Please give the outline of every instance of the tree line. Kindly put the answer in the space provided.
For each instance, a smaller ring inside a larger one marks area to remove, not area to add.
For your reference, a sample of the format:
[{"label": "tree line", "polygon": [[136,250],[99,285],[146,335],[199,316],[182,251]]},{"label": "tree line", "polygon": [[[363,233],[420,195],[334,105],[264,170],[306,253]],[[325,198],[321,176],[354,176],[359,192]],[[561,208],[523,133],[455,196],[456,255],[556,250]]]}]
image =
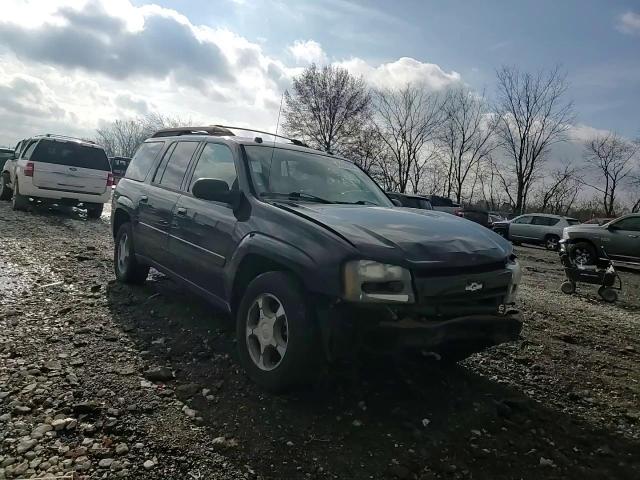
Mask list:
[{"label": "tree line", "polygon": [[[287,135],[300,139],[314,148],[351,159],[388,191],[445,196],[465,205],[479,205],[491,210],[516,213],[534,211],[567,215],[612,217],[626,210],[640,211],[640,139],[633,141],[614,133],[598,134],[584,142],[582,155],[550,162],[555,146],[568,140],[568,132],[575,119],[573,103],[567,99],[568,82],[559,68],[530,73],[511,66],[497,70],[494,99],[460,84],[436,92],[420,84],[409,83],[397,88],[372,88],[365,80],[338,66],[312,64],[293,80],[291,88],[284,93],[282,128]],[[151,114],[137,119],[117,120],[97,130],[97,142],[104,146],[109,156],[132,156],[140,143],[158,129],[189,124],[189,120]]]}]

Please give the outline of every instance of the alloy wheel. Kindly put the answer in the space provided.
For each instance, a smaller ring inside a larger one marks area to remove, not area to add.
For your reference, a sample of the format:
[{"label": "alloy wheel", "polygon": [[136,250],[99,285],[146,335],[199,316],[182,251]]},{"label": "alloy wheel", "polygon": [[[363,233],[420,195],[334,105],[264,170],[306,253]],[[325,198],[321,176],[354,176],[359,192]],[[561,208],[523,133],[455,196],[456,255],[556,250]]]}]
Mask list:
[{"label": "alloy wheel", "polygon": [[288,343],[288,325],[286,313],[280,300],[272,294],[261,294],[254,301],[248,311],[246,321],[246,342],[248,351],[252,361],[260,369],[266,371],[272,370],[279,366],[286,354]]}]

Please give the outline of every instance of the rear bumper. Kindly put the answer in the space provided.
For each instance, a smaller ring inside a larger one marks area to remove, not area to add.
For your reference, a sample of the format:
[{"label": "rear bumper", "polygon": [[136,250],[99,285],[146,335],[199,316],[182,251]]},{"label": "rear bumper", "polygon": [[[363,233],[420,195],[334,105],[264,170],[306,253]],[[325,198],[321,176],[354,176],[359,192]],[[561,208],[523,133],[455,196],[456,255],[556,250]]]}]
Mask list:
[{"label": "rear bumper", "polygon": [[80,192],[72,192],[46,189],[35,186],[31,177],[20,176],[18,179],[19,191],[21,195],[46,199],[54,201],[59,200],[65,203],[92,203],[101,204],[109,202],[111,197],[112,189],[107,188],[104,193],[98,195],[88,194]]}]

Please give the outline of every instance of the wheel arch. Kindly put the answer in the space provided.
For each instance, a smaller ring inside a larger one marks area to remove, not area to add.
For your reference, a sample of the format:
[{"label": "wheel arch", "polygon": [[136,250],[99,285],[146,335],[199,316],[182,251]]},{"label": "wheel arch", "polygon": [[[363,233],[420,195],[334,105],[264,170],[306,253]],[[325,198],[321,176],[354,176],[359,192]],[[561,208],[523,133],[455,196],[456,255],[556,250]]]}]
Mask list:
[{"label": "wheel arch", "polygon": [[117,208],[113,215],[112,220],[112,233],[114,240],[116,236],[118,231],[123,224],[130,221],[131,217],[129,213],[123,208]]}]

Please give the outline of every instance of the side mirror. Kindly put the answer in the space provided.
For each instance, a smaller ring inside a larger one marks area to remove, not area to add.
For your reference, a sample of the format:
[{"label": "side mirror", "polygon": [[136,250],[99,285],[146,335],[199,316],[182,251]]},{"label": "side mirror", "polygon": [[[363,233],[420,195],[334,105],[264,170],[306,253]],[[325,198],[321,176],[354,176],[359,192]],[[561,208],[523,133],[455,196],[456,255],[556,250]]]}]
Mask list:
[{"label": "side mirror", "polygon": [[396,206],[401,207],[403,206],[401,202],[397,199],[393,198],[392,200],[391,198],[392,203]]},{"label": "side mirror", "polygon": [[204,200],[221,202],[229,204],[235,207],[240,197],[239,191],[231,191],[228,184],[222,180],[207,178],[200,178],[194,184],[192,190],[193,195],[197,198]]}]

